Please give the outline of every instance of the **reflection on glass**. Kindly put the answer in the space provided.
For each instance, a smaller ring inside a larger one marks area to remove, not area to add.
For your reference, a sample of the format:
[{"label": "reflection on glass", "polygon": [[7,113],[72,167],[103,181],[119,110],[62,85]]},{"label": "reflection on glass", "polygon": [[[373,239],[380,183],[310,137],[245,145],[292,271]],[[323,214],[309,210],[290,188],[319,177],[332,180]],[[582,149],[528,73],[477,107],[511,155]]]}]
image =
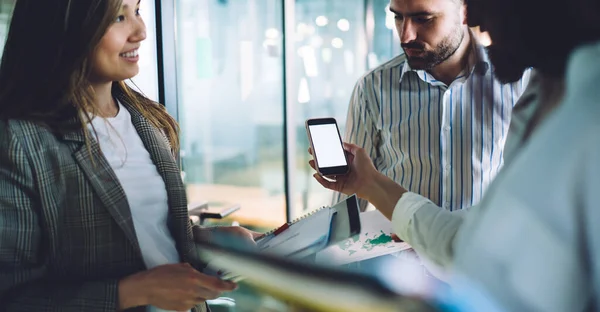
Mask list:
[{"label": "reflection on glass", "polygon": [[348,105],[354,85],[363,74],[400,53],[400,45],[394,29],[386,26],[387,6],[390,0],[334,0],[322,1],[296,0],[295,5],[296,38],[294,42],[298,53],[294,54],[296,67],[294,71],[296,76],[290,87],[297,88],[298,103],[287,103],[294,106],[297,129],[296,149],[288,152],[295,153],[297,164],[290,178],[294,179],[295,191],[292,195],[294,205],[293,218],[322,206],[331,204],[332,192],[325,189],[312,178],[314,171],[307,165],[310,157],[307,153],[308,141],[304,128],[304,122],[307,118],[326,117],[335,117],[343,134],[344,130]]},{"label": "reflection on glass", "polygon": [[[139,74],[127,83],[135,89],[141,92],[154,101],[158,101],[158,82],[157,67],[156,44],[156,35],[155,31],[156,27],[154,11],[154,0],[145,0],[140,2],[140,9],[141,15],[147,27],[147,38],[142,44],[139,51],[140,59],[139,63],[140,69]],[[9,26],[10,19],[15,1],[13,0],[0,0],[0,58],[2,54]]]},{"label": "reflection on glass", "polygon": [[[323,117],[333,117],[337,119],[341,133],[345,132],[346,113],[354,85],[362,75],[394,57],[403,53],[395,25],[394,14],[389,11],[389,0],[332,0],[324,1],[296,0],[296,25],[295,41],[297,52],[295,56],[295,80],[290,83],[298,94],[298,102],[286,105],[295,105],[297,132],[297,141],[295,153],[297,162],[295,170],[291,172],[290,179],[294,179],[295,191],[292,195],[294,205],[293,218],[322,206],[331,204],[332,192],[325,189],[312,178],[314,171],[307,164],[310,157],[306,152],[308,144],[304,128],[304,120],[308,118]],[[484,44],[489,44],[489,38],[474,29]]]},{"label": "reflection on glass", "polygon": [[138,63],[140,68],[139,74],[127,82],[134,89],[144,94],[149,98],[155,101],[158,101],[158,76],[157,69],[156,36],[156,23],[154,11],[155,4],[155,0],[144,0],[140,2],[140,13],[142,18],[146,25],[146,40],[143,41],[139,50],[140,59]]},{"label": "reflection on glass", "polygon": [[0,57],[2,56],[7,35],[11,16],[13,8],[14,8],[15,0],[0,0]]},{"label": "reflection on glass", "polygon": [[208,201],[211,208],[225,207],[239,203],[242,208],[231,216],[240,223],[272,227],[285,221],[285,203],[283,149],[283,93],[282,0],[177,0],[177,50],[179,119],[182,132],[182,163],[190,202]]}]

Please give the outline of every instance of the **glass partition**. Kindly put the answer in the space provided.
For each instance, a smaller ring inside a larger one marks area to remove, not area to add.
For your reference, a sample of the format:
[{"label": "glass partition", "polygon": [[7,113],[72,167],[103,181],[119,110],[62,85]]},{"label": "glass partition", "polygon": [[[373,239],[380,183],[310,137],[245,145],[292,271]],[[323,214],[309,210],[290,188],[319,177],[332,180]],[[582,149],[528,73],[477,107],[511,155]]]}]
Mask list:
[{"label": "glass partition", "polygon": [[0,57],[2,56],[7,35],[11,16],[13,8],[14,8],[15,0],[0,0]]},{"label": "glass partition", "polygon": [[159,101],[158,90],[157,54],[157,44],[156,27],[157,29],[155,14],[155,0],[142,0],[140,3],[140,13],[146,25],[146,37],[139,50],[140,57],[139,62],[140,71],[138,75],[129,81],[128,84],[145,95],[149,98],[155,101]]},{"label": "glass partition", "polygon": [[268,227],[279,225],[286,220],[284,180],[283,117],[283,92],[282,1],[276,0],[176,0],[177,32],[178,109],[182,135],[181,159],[190,202],[208,202],[211,209],[219,209],[238,204],[242,207],[233,217],[240,223]]},{"label": "glass partition", "polygon": [[292,217],[296,217],[319,207],[332,204],[333,193],[316,182],[312,176],[315,171],[307,165],[310,157],[307,152],[308,141],[304,128],[304,123],[307,118],[325,117],[336,117],[342,136],[344,132],[348,105],[354,86],[358,79],[372,69],[402,52],[397,34],[395,30],[393,17],[388,10],[389,0],[331,0],[327,1],[309,0],[295,0],[295,21],[296,25],[293,56],[295,61],[294,79],[288,86],[297,97],[292,103],[287,103],[294,111],[296,129],[295,148],[288,153],[295,153],[296,164],[290,175],[290,179],[294,179],[294,187]]}]

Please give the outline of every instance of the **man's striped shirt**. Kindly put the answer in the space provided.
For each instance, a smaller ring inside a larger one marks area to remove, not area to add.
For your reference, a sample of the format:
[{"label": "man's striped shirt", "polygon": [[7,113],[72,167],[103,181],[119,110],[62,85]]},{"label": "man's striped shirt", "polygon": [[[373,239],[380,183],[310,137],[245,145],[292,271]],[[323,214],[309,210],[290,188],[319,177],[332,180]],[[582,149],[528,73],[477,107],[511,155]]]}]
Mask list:
[{"label": "man's striped shirt", "polygon": [[[400,55],[366,74],[356,84],[350,103],[345,130],[345,141],[359,145],[365,148],[373,160],[377,169],[410,191],[423,195],[445,209],[454,210],[470,207],[478,202],[489,184],[503,165],[503,149],[510,122],[512,108],[528,84],[530,71],[526,72],[521,80],[515,83],[503,84],[495,79],[485,48],[474,40],[467,67],[449,86],[437,80],[424,70],[411,70],[404,55]],[[333,201],[339,201],[342,194],[337,194]],[[367,203],[363,201],[360,205],[363,211]]]}]

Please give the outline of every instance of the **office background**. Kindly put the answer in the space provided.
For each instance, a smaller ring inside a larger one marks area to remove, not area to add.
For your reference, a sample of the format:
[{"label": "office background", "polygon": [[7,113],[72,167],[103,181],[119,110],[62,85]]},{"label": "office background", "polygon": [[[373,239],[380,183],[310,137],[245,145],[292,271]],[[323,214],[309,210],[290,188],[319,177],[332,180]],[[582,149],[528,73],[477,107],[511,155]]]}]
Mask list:
[{"label": "office background", "polygon": [[[337,119],[343,132],[348,102],[355,82],[362,74],[402,52],[395,32],[393,15],[387,10],[389,0],[141,0],[141,13],[146,23],[148,36],[140,51],[140,74],[129,83],[149,97],[164,104],[181,125],[181,162],[190,202],[208,201],[210,207],[216,209],[240,203],[242,208],[232,218],[245,225],[271,227],[330,203],[332,194],[312,179],[313,170],[308,166],[308,143],[304,129],[304,120],[313,117],[333,116]],[[0,0],[0,48],[4,45],[11,13],[15,0]]]}]

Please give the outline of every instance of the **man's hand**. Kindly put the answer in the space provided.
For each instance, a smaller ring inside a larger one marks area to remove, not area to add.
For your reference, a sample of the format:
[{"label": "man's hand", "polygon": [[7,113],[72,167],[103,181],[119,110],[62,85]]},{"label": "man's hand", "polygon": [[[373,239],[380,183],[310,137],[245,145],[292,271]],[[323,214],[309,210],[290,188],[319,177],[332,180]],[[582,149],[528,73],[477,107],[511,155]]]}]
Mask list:
[{"label": "man's hand", "polygon": [[[313,177],[322,185],[326,188],[349,195],[356,194],[361,198],[367,198],[368,194],[367,188],[374,183],[376,176],[380,174],[373,164],[371,159],[364,149],[356,145],[348,143],[344,143],[344,148],[346,152],[348,162],[350,167],[348,173],[329,178],[335,179],[335,181],[329,181],[316,172]],[[316,170],[315,160],[310,160],[309,165]],[[312,150],[310,147],[309,152],[312,156]]]},{"label": "man's hand", "polygon": [[[366,151],[362,148],[354,144],[344,143],[344,147],[350,168],[347,174],[334,177],[335,181],[330,181],[317,173],[312,176],[324,187],[348,195],[355,194],[359,197],[365,199],[371,203],[387,218],[391,220],[395,206],[402,195],[408,191],[403,187],[378,171]],[[309,165],[316,170],[314,160],[310,160]],[[309,147],[309,152],[312,156],[312,151]]]}]

